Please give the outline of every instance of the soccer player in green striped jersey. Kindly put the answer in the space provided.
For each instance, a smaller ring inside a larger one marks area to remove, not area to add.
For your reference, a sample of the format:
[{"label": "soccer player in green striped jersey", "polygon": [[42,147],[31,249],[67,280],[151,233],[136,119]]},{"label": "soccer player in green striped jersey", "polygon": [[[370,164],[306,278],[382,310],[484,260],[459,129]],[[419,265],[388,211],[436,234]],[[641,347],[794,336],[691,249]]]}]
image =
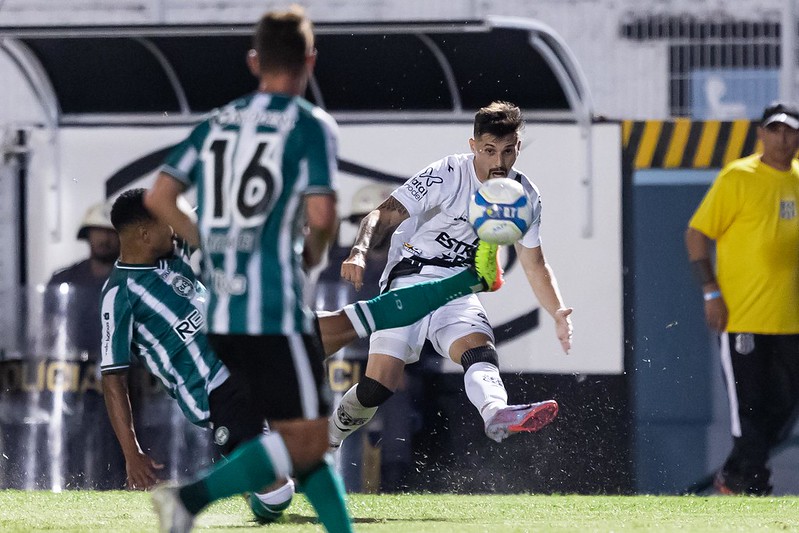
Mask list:
[{"label": "soccer player in green striped jersey", "polygon": [[[331,116],[303,98],[317,58],[312,24],[301,7],[292,6],[286,10],[267,12],[257,24],[246,62],[258,81],[257,90],[220,108],[197,126],[170,154],[146,200],[147,206],[193,246],[201,244],[210,297],[207,318],[209,343],[231,372],[240,376],[250,400],[239,416],[269,420],[272,432],[250,446],[242,443],[236,451],[243,459],[226,463],[203,480],[176,490],[165,488],[152,495],[163,526],[169,529],[188,529],[195,514],[215,499],[240,492],[229,480],[253,477],[259,482],[294,475],[328,531],[347,532],[352,530],[341,480],[325,460],[328,440],[326,418],[331,409],[329,388],[325,386],[322,355],[312,313],[304,299],[306,277],[303,268],[320,263],[337,227],[336,202],[337,126]],[[197,227],[177,209],[176,198],[188,187],[197,189]]]},{"label": "soccer player in green striped jersey", "polygon": [[[134,352],[177,401],[187,418],[199,425],[211,425],[226,438],[216,441],[223,453],[228,454],[238,445],[251,439],[247,450],[258,458],[260,451],[258,435],[262,432],[261,424],[239,416],[248,396],[238,380],[215,355],[204,332],[204,287],[196,279],[189,262],[188,245],[174,243],[171,227],[153,217],[143,204],[144,188],[124,192],[114,203],[111,218],[120,238],[121,254],[103,291],[101,302],[103,388],[110,418],[126,458],[129,487],[148,488],[156,482],[159,464],[142,452],[135,433],[127,388],[126,373]],[[480,290],[493,290],[501,286],[501,272],[496,263],[496,247],[486,247],[486,258],[474,270],[467,270],[453,277],[389,292],[368,301],[357,302],[338,311],[317,313],[317,323],[326,355],[330,355],[359,336],[364,337],[377,329],[396,327],[414,322],[452,299]],[[241,476],[238,470],[223,483],[236,492],[251,491],[250,504],[257,517],[263,519],[278,516],[255,499],[263,484],[255,477]],[[231,462],[248,462],[246,457],[235,460],[231,457]],[[268,501],[268,494],[259,497]]]}]

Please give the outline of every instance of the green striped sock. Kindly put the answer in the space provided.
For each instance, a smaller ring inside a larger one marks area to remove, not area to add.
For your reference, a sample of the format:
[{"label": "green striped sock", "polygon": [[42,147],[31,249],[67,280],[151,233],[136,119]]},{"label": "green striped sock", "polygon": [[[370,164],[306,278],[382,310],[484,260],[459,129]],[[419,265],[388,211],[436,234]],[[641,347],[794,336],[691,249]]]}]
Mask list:
[{"label": "green striped sock", "polygon": [[341,479],[327,462],[322,462],[314,469],[297,479],[305,495],[316,511],[320,521],[329,533],[353,533],[352,522],[346,506],[344,485]]},{"label": "green striped sock", "polygon": [[472,269],[467,269],[457,274],[443,279],[419,283],[406,287],[386,292],[375,298],[364,302],[358,302],[355,309],[360,309],[362,314],[370,317],[375,330],[387,329],[409,325],[414,323],[436,309],[457,298],[483,290],[482,280]]},{"label": "green striped sock", "polygon": [[279,477],[288,477],[290,473],[290,457],[281,437],[275,432],[245,442],[235,449],[224,462],[219,463],[207,471],[196,481],[182,487],[179,492],[181,500],[189,511],[195,514],[214,501],[245,492],[255,492],[271,484]]}]

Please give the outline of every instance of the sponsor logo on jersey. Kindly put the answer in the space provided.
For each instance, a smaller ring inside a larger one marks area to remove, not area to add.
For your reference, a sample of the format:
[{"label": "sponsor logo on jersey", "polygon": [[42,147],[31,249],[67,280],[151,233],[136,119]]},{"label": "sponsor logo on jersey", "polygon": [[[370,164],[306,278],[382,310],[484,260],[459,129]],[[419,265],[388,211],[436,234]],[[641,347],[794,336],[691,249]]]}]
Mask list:
[{"label": "sponsor logo on jersey", "polygon": [[432,167],[429,167],[406,183],[406,188],[414,199],[420,201],[428,192],[429,188],[435,185],[443,183],[443,179],[441,177],[434,175]]},{"label": "sponsor logo on jersey", "polygon": [[468,257],[476,247],[479,239],[475,239],[471,242],[465,242],[452,237],[443,230],[436,238],[435,241],[442,246],[460,256],[464,256]]},{"label": "sponsor logo on jersey", "polygon": [[407,251],[414,255],[418,256],[422,255],[422,251],[409,243],[405,242],[404,244],[403,242],[403,248]]},{"label": "sponsor logo on jersey", "polygon": [[229,125],[238,125],[244,122],[255,123],[259,126],[263,126],[278,129],[284,129],[292,125],[294,121],[291,115],[282,111],[247,108],[243,109],[238,109],[231,107],[226,107],[220,111],[213,117],[216,122],[222,126]]},{"label": "sponsor logo on jersey", "polygon": [[443,179],[440,177],[432,174],[432,168],[428,168],[423,172],[418,175],[419,178],[425,178],[425,184],[428,188],[435,184],[439,184],[443,183]]},{"label": "sponsor logo on jersey", "polygon": [[245,276],[240,274],[236,274],[232,277],[228,277],[224,271],[220,269],[214,269],[211,275],[211,279],[214,290],[217,294],[227,294],[235,296],[244,294],[247,289],[247,280]]},{"label": "sponsor logo on jersey", "polygon": [[172,280],[170,284],[173,289],[175,293],[182,297],[191,299],[195,294],[195,288],[193,283],[187,278],[183,276],[178,274]]},{"label": "sponsor logo on jersey", "polygon": [[204,323],[203,315],[196,309],[190,313],[188,317],[177,323],[173,328],[182,341],[194,336],[198,332],[202,330]]},{"label": "sponsor logo on jersey", "polygon": [[106,311],[102,313],[101,338],[101,356],[111,353],[111,334],[110,313]]},{"label": "sponsor logo on jersey", "polygon": [[205,242],[204,249],[207,253],[223,253],[230,249],[234,249],[239,252],[251,253],[255,248],[255,233],[252,231],[245,231],[234,237],[229,236],[226,234],[213,234],[209,235]]}]

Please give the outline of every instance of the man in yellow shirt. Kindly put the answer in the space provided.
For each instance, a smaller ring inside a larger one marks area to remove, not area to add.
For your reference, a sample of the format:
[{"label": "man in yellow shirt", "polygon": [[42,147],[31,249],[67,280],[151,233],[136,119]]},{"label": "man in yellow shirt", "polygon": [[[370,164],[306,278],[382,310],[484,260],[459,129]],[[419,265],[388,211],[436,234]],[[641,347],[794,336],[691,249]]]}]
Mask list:
[{"label": "man in yellow shirt", "polygon": [[[764,152],[731,162],[720,173],[691,219],[685,237],[688,254],[694,274],[702,287],[706,320],[709,327],[720,333],[722,363],[730,404],[733,449],[715,479],[715,487],[722,494],[768,494],[771,490],[767,465],[769,452],[786,434],[799,398],[799,217],[796,212],[799,195],[799,163],[795,158],[799,145],[799,108],[785,103],[773,103],[765,109],[758,133]],[[710,259],[711,240],[715,241],[717,270],[713,270]]]}]

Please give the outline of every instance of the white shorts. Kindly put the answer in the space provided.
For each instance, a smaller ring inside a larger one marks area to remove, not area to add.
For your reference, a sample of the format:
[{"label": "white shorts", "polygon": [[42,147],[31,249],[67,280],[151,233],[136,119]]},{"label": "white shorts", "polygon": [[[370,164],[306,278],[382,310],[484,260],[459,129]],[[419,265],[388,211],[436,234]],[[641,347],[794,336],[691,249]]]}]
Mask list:
[{"label": "white shorts", "polygon": [[[474,293],[452,301],[429,314],[421,320],[409,326],[378,331],[371,335],[369,353],[377,353],[391,356],[410,364],[419,360],[421,350],[426,339],[430,340],[435,350],[443,357],[449,357],[449,349],[455,341],[471,333],[483,333],[494,341],[493,331],[481,303]],[[430,280],[430,276],[412,275],[399,278],[392,284],[392,288],[400,288],[417,282]]]}]

